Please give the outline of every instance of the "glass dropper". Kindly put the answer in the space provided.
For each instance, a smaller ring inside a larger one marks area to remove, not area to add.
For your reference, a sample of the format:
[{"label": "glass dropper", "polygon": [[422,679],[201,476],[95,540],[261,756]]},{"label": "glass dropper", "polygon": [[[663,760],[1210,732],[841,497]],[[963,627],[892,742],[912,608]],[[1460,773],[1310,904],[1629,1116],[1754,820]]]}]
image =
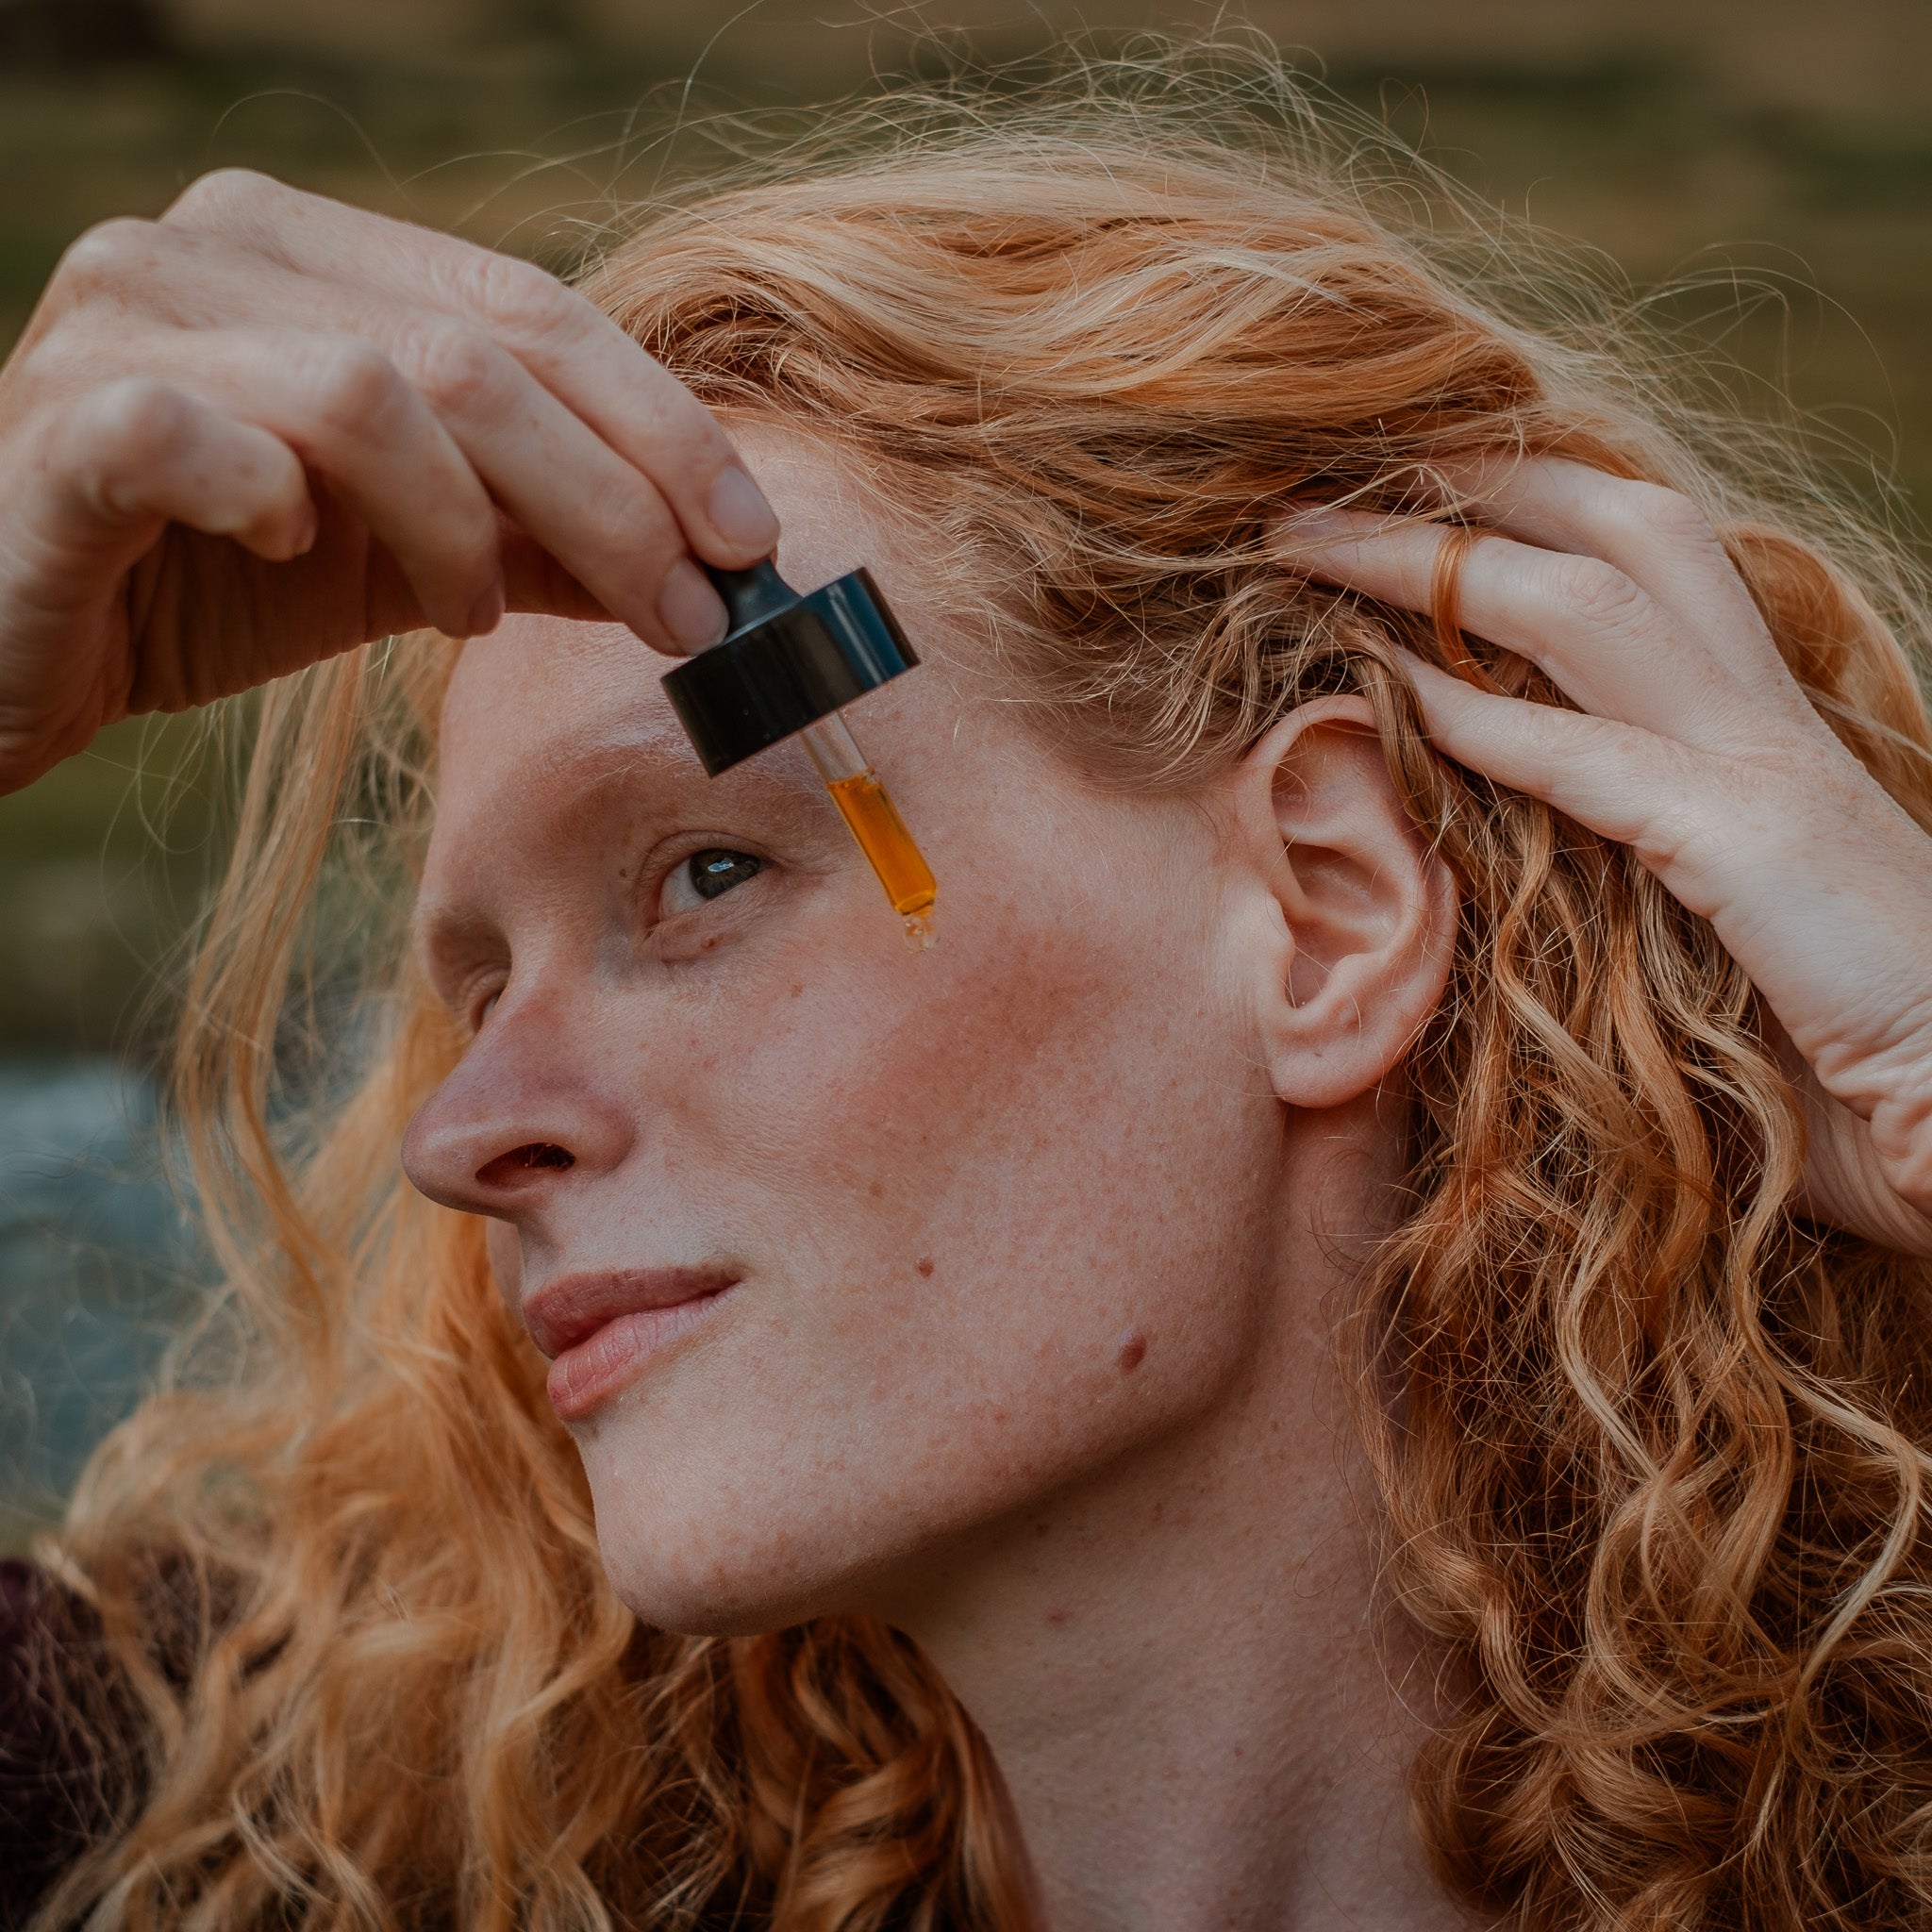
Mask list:
[{"label": "glass dropper", "polygon": [[841,712],[843,707],[919,662],[869,573],[861,569],[801,596],[767,559],[746,571],[707,570],[726,606],[729,626],[724,639],[667,673],[663,687],[711,775],[791,735],[800,736],[841,816],[878,878],[915,952],[934,945],[935,878],[875,771],[862,754]]},{"label": "glass dropper", "polygon": [[908,944],[917,952],[936,944],[933,917],[936,901],[936,879],[881,781],[864,758],[841,712],[835,711],[802,728],[800,737],[854,838],[870,863],[902,924]]}]

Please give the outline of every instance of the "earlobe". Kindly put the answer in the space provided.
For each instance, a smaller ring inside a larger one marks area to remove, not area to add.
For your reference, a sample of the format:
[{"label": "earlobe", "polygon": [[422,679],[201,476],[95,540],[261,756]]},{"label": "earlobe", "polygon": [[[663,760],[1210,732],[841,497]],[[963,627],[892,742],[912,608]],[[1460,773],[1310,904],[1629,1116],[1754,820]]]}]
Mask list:
[{"label": "earlobe", "polygon": [[1369,704],[1356,695],[1313,700],[1284,719],[1248,754],[1236,774],[1236,822],[1255,914],[1242,946],[1272,1082],[1283,1102],[1308,1108],[1339,1106],[1374,1089],[1395,1068],[1444,992],[1453,951],[1457,908],[1454,883],[1407,814],[1388,771]]}]

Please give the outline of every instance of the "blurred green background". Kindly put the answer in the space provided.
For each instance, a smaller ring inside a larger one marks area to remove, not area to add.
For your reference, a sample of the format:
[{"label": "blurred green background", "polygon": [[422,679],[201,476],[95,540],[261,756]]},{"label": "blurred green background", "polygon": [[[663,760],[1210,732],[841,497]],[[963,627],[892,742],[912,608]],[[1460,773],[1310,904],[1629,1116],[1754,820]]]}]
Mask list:
[{"label": "blurred green background", "polygon": [[[587,225],[646,191],[663,154],[656,137],[681,108],[803,104],[955,54],[1000,62],[1023,57],[1064,29],[1200,28],[1231,17],[1216,7],[963,0],[904,8],[830,0],[672,8],[641,0],[0,0],[0,348],[12,341],[67,242],[103,216],[156,213],[198,172],[234,163],[562,264]],[[1869,488],[1896,487],[1912,516],[1932,493],[1932,19],[1928,0],[1251,0],[1240,15],[1499,204],[1606,251],[1641,288],[1701,287],[1670,302],[1743,368],[1829,423]],[[25,792],[0,800],[0,1496],[43,1510],[91,1436],[127,1399],[191,1261],[146,1145],[142,1060],[166,1004],[155,973],[189,920],[215,853],[193,726],[125,727]]]}]

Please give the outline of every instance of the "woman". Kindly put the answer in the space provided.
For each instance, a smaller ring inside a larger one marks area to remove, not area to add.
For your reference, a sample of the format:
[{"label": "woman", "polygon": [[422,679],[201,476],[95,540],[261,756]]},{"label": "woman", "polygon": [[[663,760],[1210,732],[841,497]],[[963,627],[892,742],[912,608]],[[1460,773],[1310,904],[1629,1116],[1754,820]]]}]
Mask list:
[{"label": "woman", "polygon": [[[68,258],[6,377],[1,615],[9,781],[24,784],[119,714],[201,702],[266,680],[234,865],[210,914],[176,1073],[226,1291],[201,1354],[103,1448],[37,1575],[16,1578],[17,1762],[41,1808],[42,1925],[1919,1926],[1932,1917],[1932,1558],[1921,1536],[1932,1428],[1932,733],[1908,664],[1925,609],[1907,563],[1734,423],[1702,420],[1573,295],[1457,278],[1444,264],[1472,232],[1441,186],[1407,227],[1343,182],[1341,140],[1279,81],[1288,132],[1202,133],[1220,96],[1177,68],[1155,90],[1098,82],[879,131],[869,118],[646,219],[567,292],[534,271],[242,176],[201,182],[158,225],[110,225]],[[706,780],[657,689],[660,657],[717,634],[702,573],[765,552],[802,584],[870,564],[925,662],[864,706],[863,732],[940,877],[941,949],[912,957],[795,746]],[[297,1132],[279,1099],[302,1051],[332,1099]],[[343,956],[374,975],[345,1027]]]}]

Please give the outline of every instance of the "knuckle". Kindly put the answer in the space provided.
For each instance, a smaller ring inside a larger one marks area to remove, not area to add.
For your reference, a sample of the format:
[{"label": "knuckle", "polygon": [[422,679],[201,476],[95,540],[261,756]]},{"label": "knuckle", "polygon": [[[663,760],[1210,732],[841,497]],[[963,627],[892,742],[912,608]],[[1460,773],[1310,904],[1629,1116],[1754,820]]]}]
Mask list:
[{"label": "knuckle", "polygon": [[[102,352],[84,326],[71,324],[61,328],[47,328],[30,332],[9,364],[9,374],[25,398],[45,401],[85,395],[97,379]],[[128,359],[124,351],[117,365],[125,369]]]},{"label": "knuckle", "polygon": [[387,356],[367,341],[350,339],[332,343],[325,354],[317,383],[319,408],[327,424],[338,430],[362,427],[397,407],[404,386],[401,375]]},{"label": "knuckle", "polygon": [[198,177],[178,195],[162,216],[163,222],[219,227],[238,219],[257,215],[282,188],[273,178],[251,169],[230,167],[214,170]]},{"label": "knuckle", "polygon": [[1704,512],[1690,497],[1666,486],[1635,480],[1624,484],[1619,493],[1623,514],[1633,524],[1655,538],[1676,544],[1710,543],[1715,536]]},{"label": "knuckle", "polygon": [[485,409],[501,398],[510,379],[509,357],[480,332],[458,325],[438,325],[423,330],[413,344],[409,359],[419,387],[439,409],[459,417]]},{"label": "knuckle", "polygon": [[1562,608],[1583,619],[1592,629],[1620,629],[1633,626],[1648,605],[1641,589],[1626,575],[1603,559],[1585,556],[1566,556],[1551,566],[1551,587],[1555,602]]},{"label": "knuckle", "polygon": [[186,396],[154,377],[133,375],[102,388],[76,418],[83,449],[97,463],[116,471],[144,469],[177,450],[189,427],[192,410]]},{"label": "knuckle", "polygon": [[580,321],[579,300],[550,274],[531,262],[498,253],[481,252],[466,270],[467,293],[477,308],[505,329],[514,333],[544,334]]},{"label": "knuckle", "polygon": [[86,230],[64,251],[50,283],[50,295],[70,305],[101,295],[119,293],[151,265],[158,252],[158,233],[156,225],[137,218],[124,217],[102,222]]}]

